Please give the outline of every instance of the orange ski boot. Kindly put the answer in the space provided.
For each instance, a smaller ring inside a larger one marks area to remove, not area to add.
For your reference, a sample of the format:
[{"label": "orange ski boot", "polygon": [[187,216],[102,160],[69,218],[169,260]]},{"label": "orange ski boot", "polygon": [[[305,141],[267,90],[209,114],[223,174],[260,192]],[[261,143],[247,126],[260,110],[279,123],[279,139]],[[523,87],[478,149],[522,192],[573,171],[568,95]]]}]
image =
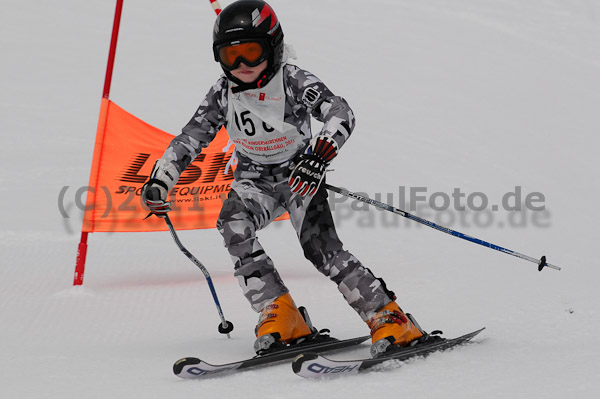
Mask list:
[{"label": "orange ski boot", "polygon": [[386,352],[392,345],[403,347],[416,343],[418,339],[423,337],[424,334],[416,322],[411,316],[404,313],[394,301],[380,309],[376,315],[367,321],[367,325],[371,328],[372,343],[371,352],[372,357],[376,357]]},{"label": "orange ski boot", "polygon": [[295,305],[290,294],[286,293],[276,299],[262,310],[255,331],[257,338],[254,344],[254,348],[257,353],[270,349],[275,343],[289,344],[296,339],[310,335],[314,332],[307,314],[303,315]]}]

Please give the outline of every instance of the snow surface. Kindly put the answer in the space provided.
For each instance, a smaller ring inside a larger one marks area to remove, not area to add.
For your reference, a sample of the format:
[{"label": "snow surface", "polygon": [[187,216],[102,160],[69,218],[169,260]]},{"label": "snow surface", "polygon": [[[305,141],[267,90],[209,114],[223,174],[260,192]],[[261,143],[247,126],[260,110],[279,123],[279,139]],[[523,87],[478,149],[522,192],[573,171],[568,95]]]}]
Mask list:
[{"label": "snow surface", "polygon": [[[236,325],[231,341],[217,333],[218,318],[202,274],[180,253],[167,233],[91,234],[84,287],[71,286],[82,215],[75,202],[75,191],[88,182],[115,1],[3,0],[1,13],[0,116],[2,134],[0,184],[2,207],[0,289],[0,398],[168,398],[215,397],[272,398],[350,398],[387,396],[417,398],[595,398],[600,394],[600,341],[598,243],[598,155],[600,126],[600,6],[598,0],[421,0],[337,0],[271,1],[284,27],[287,42],[295,45],[299,65],[313,72],[352,104],[359,124],[329,175],[329,183],[368,193],[391,193],[397,207],[399,187],[426,187],[429,193],[484,192],[493,204],[516,187],[544,194],[545,212],[494,212],[491,224],[474,211],[437,213],[425,206],[418,213],[463,232],[535,257],[545,255],[564,270],[538,272],[534,264],[468,243],[380,212],[351,210],[348,201],[335,206],[339,233],[348,248],[397,292],[401,306],[415,315],[425,329],[443,329],[449,337],[487,326],[474,345],[413,362],[390,371],[324,381],[307,381],[294,375],[287,364],[205,381],[184,382],[171,374],[172,361],[189,354],[215,363],[251,356],[255,318],[232,275],[232,266],[216,230],[181,232],[182,242],[209,267],[226,315]],[[175,135],[188,120],[220,71],[210,52],[214,15],[207,1],[125,0],[111,99],[144,120]],[[333,285],[304,260],[289,223],[281,221],[259,234],[297,302],[308,307],[315,325],[330,328],[340,339],[368,333]],[[339,357],[359,357],[369,352],[366,346]],[[59,203],[71,217],[60,216]],[[62,202],[58,194],[68,186]]]}]

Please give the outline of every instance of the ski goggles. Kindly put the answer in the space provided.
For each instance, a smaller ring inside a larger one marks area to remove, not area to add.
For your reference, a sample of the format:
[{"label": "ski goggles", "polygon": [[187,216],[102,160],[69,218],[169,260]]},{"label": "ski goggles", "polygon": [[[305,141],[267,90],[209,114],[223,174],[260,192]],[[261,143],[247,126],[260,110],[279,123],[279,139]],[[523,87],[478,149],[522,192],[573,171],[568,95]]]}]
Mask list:
[{"label": "ski goggles", "polygon": [[253,67],[258,65],[266,59],[267,55],[263,45],[259,42],[255,41],[251,41],[247,42],[236,42],[216,47],[216,52],[218,59],[222,66],[228,70],[237,69],[242,61],[248,66]]}]

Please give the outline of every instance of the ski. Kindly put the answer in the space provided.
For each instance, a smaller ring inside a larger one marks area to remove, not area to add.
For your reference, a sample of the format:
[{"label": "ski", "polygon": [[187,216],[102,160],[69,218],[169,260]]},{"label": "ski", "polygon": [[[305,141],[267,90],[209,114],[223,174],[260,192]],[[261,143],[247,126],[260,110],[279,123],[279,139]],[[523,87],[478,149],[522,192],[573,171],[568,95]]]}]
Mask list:
[{"label": "ski", "polygon": [[269,352],[262,354],[240,361],[224,364],[211,364],[194,357],[188,357],[178,360],[173,366],[173,370],[174,374],[183,379],[205,379],[217,375],[221,375],[235,372],[246,369],[270,365],[286,360],[292,359],[299,354],[307,352],[316,353],[320,353],[334,351],[353,347],[362,343],[370,338],[370,335],[341,340],[320,333],[318,336],[297,344],[287,345]]},{"label": "ski", "polygon": [[376,366],[382,365],[387,362],[399,362],[420,356],[425,356],[431,353],[441,351],[466,343],[486,328],[482,328],[467,334],[453,339],[449,339],[438,337],[434,339],[420,343],[413,347],[401,348],[390,353],[374,358],[368,358],[356,360],[333,360],[315,353],[308,352],[301,354],[293,360],[292,367],[293,371],[298,375],[307,378],[321,378],[329,376],[349,374],[356,374],[372,370],[379,369]]}]

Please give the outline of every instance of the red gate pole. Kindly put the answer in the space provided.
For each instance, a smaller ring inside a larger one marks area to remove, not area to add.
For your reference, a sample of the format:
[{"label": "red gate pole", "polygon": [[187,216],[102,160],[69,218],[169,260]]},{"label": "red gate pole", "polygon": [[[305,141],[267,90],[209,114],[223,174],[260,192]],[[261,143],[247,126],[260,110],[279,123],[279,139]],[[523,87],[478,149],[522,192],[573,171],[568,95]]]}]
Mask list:
[{"label": "red gate pole", "polygon": [[116,8],[115,13],[110,47],[104,86],[103,94],[103,98],[108,98],[109,96],[112,78],[115,57],[120,23],[123,4],[123,0],[117,0]]},{"label": "red gate pole", "polygon": [[219,0],[209,0],[213,8],[217,15],[219,15],[222,10],[222,9],[218,1]]},{"label": "red gate pole", "polygon": [[[117,0],[112,32],[111,40],[108,59],[104,85],[103,92],[103,98],[109,98],[111,84],[115,57],[122,10],[124,0]],[[87,248],[88,231],[82,231],[80,241],[77,252],[73,286],[83,285]],[[103,118],[102,111],[100,117]]]}]

